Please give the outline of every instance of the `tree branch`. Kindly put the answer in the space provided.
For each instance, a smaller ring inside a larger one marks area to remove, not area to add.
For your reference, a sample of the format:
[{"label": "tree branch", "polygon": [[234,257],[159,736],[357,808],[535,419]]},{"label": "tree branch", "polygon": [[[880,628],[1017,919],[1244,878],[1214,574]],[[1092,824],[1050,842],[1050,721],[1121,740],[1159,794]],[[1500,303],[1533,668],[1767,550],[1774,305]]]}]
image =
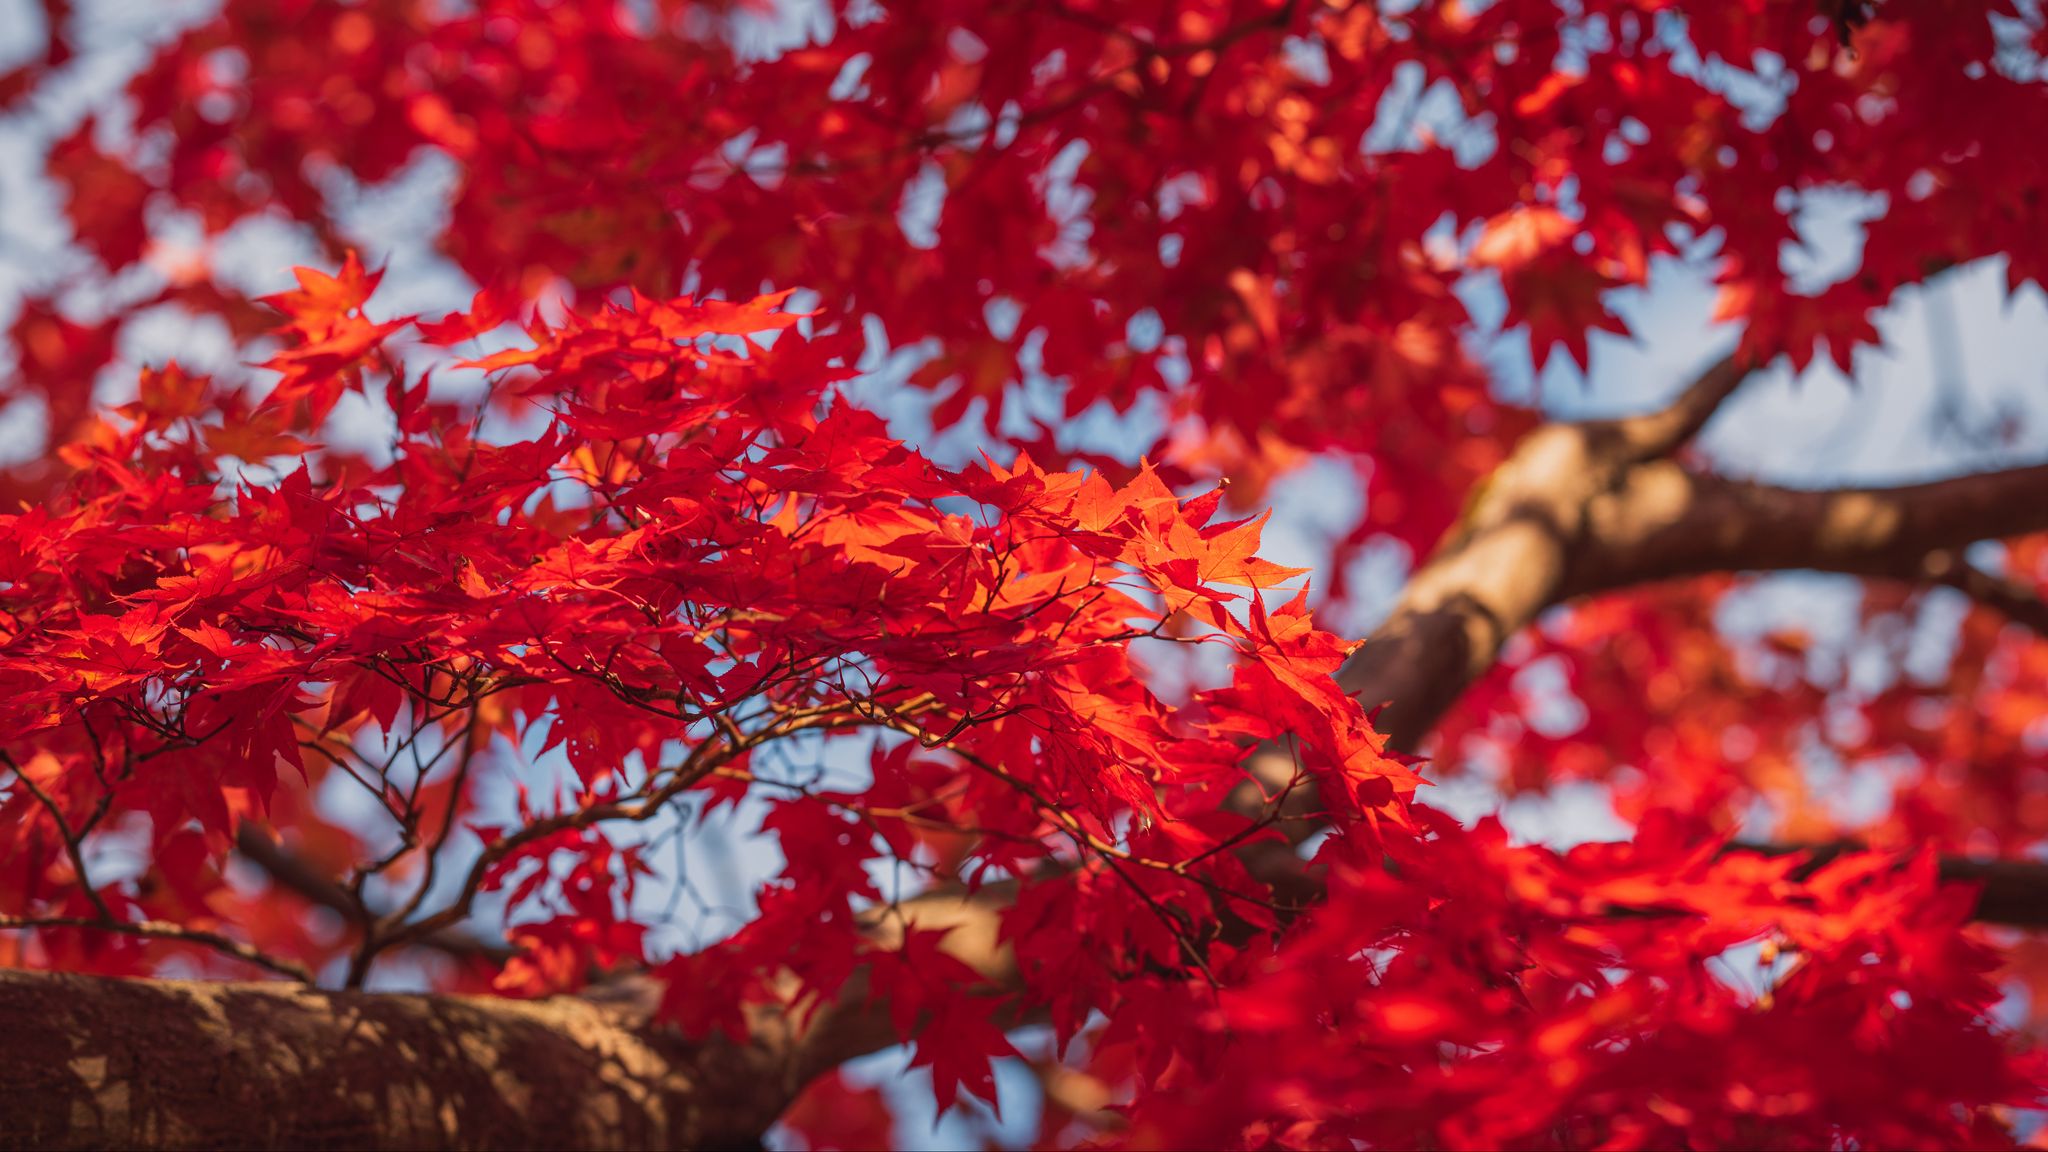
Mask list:
[{"label": "tree branch", "polygon": [[311,984],[314,977],[305,967],[295,962],[272,956],[255,947],[214,932],[160,920],[128,921],[109,918],[69,916],[21,916],[0,915],[0,930],[35,930],[68,929],[187,943],[206,948],[296,981]]},{"label": "tree branch", "polygon": [[[1742,482],[1696,472],[1669,458],[1734,392],[1747,373],[1731,358],[1711,367],[1662,412],[1616,421],[1548,425],[1529,435],[1474,495],[1459,523],[1412,576],[1392,611],[1339,672],[1339,682],[1369,708],[1382,707],[1376,723],[1394,748],[1412,752],[1469,685],[1496,662],[1501,645],[1546,609],[1576,597],[1682,576],[1734,571],[1821,570],[1922,583],[1955,581],[1953,554],[1970,543],[2048,530],[2048,464],[1899,487],[1808,491]],[[1227,801],[1236,811],[1277,815],[1297,842],[1317,830],[1315,789],[1294,787],[1276,808],[1264,798],[1286,791],[1295,763],[1282,749],[1265,749],[1248,763],[1252,778]],[[1967,589],[1986,602],[2027,612],[2024,600],[1975,581]]]},{"label": "tree branch", "polygon": [[2048,602],[2044,602],[2035,590],[2019,582],[1993,575],[1971,564],[1956,552],[1930,554],[1927,566],[1943,584],[1957,589],[1973,600],[2042,635],[2048,636]]},{"label": "tree branch", "polygon": [[1768,486],[1693,473],[1667,460],[1632,468],[1621,483],[1593,498],[1587,509],[1585,546],[1576,550],[1559,596],[1570,597],[1680,576],[1721,571],[1815,570],[1921,582],[1950,582],[1957,578],[1954,554],[1971,543],[2048,530],[2048,463],[1901,487],[1805,490]]},{"label": "tree branch", "polygon": [[[1418,570],[1393,612],[1340,673],[1340,682],[1369,706],[1385,703],[1380,726],[1396,747],[1412,749],[1474,678],[1493,663],[1501,643],[1549,607],[1575,597],[1678,577],[1718,572],[1816,570],[1919,582],[1957,583],[1977,598],[2015,613],[2021,623],[2040,620],[2039,601],[2016,586],[1959,574],[1953,555],[1969,543],[2048,531],[2048,463],[1901,487],[1809,491],[1740,482],[1692,472],[1665,458],[1629,467],[1612,485],[1582,496],[1579,485],[1561,481],[1562,496],[1522,479],[1562,474],[1575,457],[1538,438],[1502,467],[1516,483],[1467,516],[1469,526]],[[1564,465],[1540,466],[1549,457],[1561,457]]]},{"label": "tree branch", "polygon": [[[330,909],[360,931],[372,914],[347,888],[272,840],[261,827],[245,821],[237,827],[236,849],[280,885],[316,905]],[[478,959],[501,964],[516,954],[516,949],[502,943],[480,939],[455,930],[442,930],[419,940],[418,944],[458,959]]]},{"label": "tree branch", "polygon": [[[8,1020],[13,1041],[0,1047],[0,1148],[303,1146],[401,1149],[453,1147],[553,1148],[758,1147],[758,1138],[809,1080],[844,1061],[901,1042],[887,1010],[857,974],[834,1003],[812,1014],[797,1000],[748,1008],[749,1042],[691,1038],[651,1021],[662,992],[647,976],[629,976],[577,996],[542,1000],[339,991],[275,984],[132,980],[0,968],[0,1019]],[[877,947],[898,947],[907,928],[951,930],[941,946],[999,989],[1016,986],[1014,954],[997,936],[1001,910],[1014,900],[1015,885],[997,883],[973,893],[937,892],[868,913],[863,926]]]},{"label": "tree branch", "polygon": [[630,1012],[569,997],[543,1001],[322,991],[284,985],[129,980],[0,969],[0,1017],[9,1021],[10,1039],[0,1053],[0,1148],[187,1147],[733,1147],[754,1141],[788,1101],[774,1073],[781,1061],[770,1031],[754,1044],[690,1043],[671,1031],[641,1028]]},{"label": "tree branch", "polygon": [[1674,401],[1664,409],[1611,422],[1610,427],[1622,445],[1617,455],[1633,464],[1669,456],[1691,441],[1753,372],[1753,364],[1737,352],[1713,364],[1683,390]]}]

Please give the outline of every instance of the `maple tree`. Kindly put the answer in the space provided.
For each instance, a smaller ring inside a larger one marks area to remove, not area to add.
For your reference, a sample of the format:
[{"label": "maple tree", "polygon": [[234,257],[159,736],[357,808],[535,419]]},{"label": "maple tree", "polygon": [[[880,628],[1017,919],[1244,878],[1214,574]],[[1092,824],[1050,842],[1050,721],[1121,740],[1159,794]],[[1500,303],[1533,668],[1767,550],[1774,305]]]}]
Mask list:
[{"label": "maple tree", "polygon": [[[906,1043],[940,1107],[994,1099],[997,1063],[1024,1058],[1043,1086],[1039,1142],[1157,1147],[1990,1146],[2025,1138],[2048,1079],[2021,987],[2048,987],[2048,877],[2040,718],[2048,706],[2048,464],[1901,486],[1798,490],[1722,475],[1692,441],[1758,369],[1825,358],[1853,377],[1881,306],[1952,266],[1998,260],[2012,294],[2041,283],[2047,31],[2037,4],[1919,0],[1385,4],[1259,0],[726,4],[700,0],[228,0],[149,50],[117,100],[63,112],[85,16],[45,0],[43,49],[0,79],[10,114],[59,122],[40,158],[73,232],[67,275],[17,302],[5,401],[40,406],[43,449],[0,474],[0,1010],[0,1145],[733,1146],[779,1131],[817,1149],[886,1142],[895,1105],[838,1068]],[[1712,267],[1734,351],[1625,418],[1550,422],[1495,387],[1467,290],[1492,284],[1535,359],[1587,362],[1657,263]],[[1942,588],[1970,603],[1939,668],[1860,687],[1788,631],[1749,644],[1715,622],[1754,574],[1792,569],[1858,577],[1859,630],[1893,669]],[[359,190],[411,178],[437,164],[447,208],[430,241],[475,293],[416,316],[394,306],[346,219]],[[1558,850],[1445,814],[1426,788],[1489,759],[1511,793],[1598,781],[1634,835]],[[687,884],[666,850],[738,817],[773,863],[736,926],[682,947],[644,892]],[[1313,459],[1349,470],[1365,500],[1315,576],[1258,556],[1270,484]],[[1805,203],[1847,189],[1881,201],[1850,274],[1815,289],[1786,260]],[[1416,558],[1388,614],[1362,638],[1320,626],[1354,555],[1382,540]],[[963,461],[893,434],[862,374],[889,354],[913,358],[897,388],[982,449]],[[320,251],[284,293],[250,292],[229,255],[239,236],[284,223]],[[168,313],[234,349],[215,370],[121,360],[123,334]],[[1559,667],[1587,718],[1570,732],[1535,723],[1517,672]],[[1851,820],[1815,792],[1813,761],[1885,781],[1883,811]],[[1086,447],[1088,419],[1148,430],[1115,452]]]}]

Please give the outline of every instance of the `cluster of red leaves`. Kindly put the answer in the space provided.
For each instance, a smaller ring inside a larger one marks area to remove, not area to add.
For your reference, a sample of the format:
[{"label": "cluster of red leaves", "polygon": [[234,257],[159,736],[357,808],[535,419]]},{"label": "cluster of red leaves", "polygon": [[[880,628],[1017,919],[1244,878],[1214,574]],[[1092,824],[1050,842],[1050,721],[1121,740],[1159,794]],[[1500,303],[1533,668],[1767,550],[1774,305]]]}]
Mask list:
[{"label": "cluster of red leaves", "polygon": [[[162,369],[66,453],[77,474],[49,505],[0,519],[1,902],[17,960],[130,973],[217,957],[367,970],[379,955],[458,926],[496,899],[519,951],[494,981],[508,995],[564,991],[609,968],[648,965],[669,983],[664,1011],[687,1030],[744,1032],[747,1003],[831,995],[862,974],[948,1106],[961,1091],[989,1100],[1011,1012],[931,929],[881,948],[862,918],[902,896],[881,882],[891,869],[966,884],[1022,882],[1001,929],[1023,972],[1022,1011],[1040,1011],[1115,1099],[1113,1137],[1140,1144],[1644,1145],[1686,1133],[1719,1142],[1966,1143],[2002,1137],[1993,1107],[2032,1102],[2039,1070],[1990,1025],[1992,954],[1960,931],[1970,894],[1935,888],[1929,858],[1850,857],[1800,881],[1796,861],[1725,854],[1700,828],[1651,827],[1637,843],[1564,853],[1511,845],[1495,824],[1468,831],[1412,801],[1418,782],[1331,679],[1345,646],[1309,624],[1301,597],[1276,607],[1258,593],[1297,575],[1256,558],[1258,521],[1216,522],[1217,493],[1182,502],[1146,470],[1124,485],[1018,462],[947,470],[888,438],[876,417],[830,399],[846,345],[802,336],[776,296],[745,303],[645,299],[527,328],[522,345],[472,362],[490,381],[482,401],[455,404],[399,363],[403,331],[454,344],[500,326],[497,303],[429,324],[364,314],[376,278],[351,261],[337,277],[302,270],[262,395]],[[752,797],[783,857],[749,924],[695,954],[650,957],[634,889],[653,869],[633,824]],[[1328,900],[1298,917],[1233,849],[1278,832],[1217,806],[1255,741],[1291,738],[1332,830],[1319,851]],[[228,881],[222,865],[245,824],[393,904],[335,939],[309,931],[288,900]],[[1224,683],[1170,703],[1149,689],[1136,649],[1169,639],[1225,645],[1234,659]],[[319,448],[325,416],[347,397],[381,401],[393,424],[383,462]],[[763,749],[803,750],[805,738],[867,749],[868,771],[844,783],[778,770]],[[1714,974],[1728,948],[1759,939],[1794,966],[1759,989]],[[517,812],[497,815],[487,797],[518,783]]]},{"label": "cluster of red leaves", "polygon": [[[1722,832],[1787,843],[1855,842],[1897,850],[1935,850],[1962,856],[2024,858],[2048,838],[2048,756],[2038,738],[2040,718],[2048,712],[2048,639],[1994,609],[1972,603],[1954,623],[1956,601],[1901,585],[1871,584],[1850,632],[1823,643],[1796,627],[1733,642],[1713,625],[1729,594],[1750,582],[1718,577],[1627,593],[1574,609],[1510,644],[1504,661],[1471,689],[1437,731],[1436,753],[1445,767],[1483,765],[1496,769],[1505,791],[1541,793],[1566,780],[1596,780],[1608,788],[1620,815],[1632,821],[1661,810],[1682,811]],[[2048,950],[2023,938],[2012,942],[2006,977],[2028,991],[2020,1006],[2037,1032],[2048,1020]],[[2005,581],[2025,597],[2048,593],[2048,542],[2036,536],[2007,544]],[[1577,715],[1559,724],[1556,703],[1568,693]]]},{"label": "cluster of red leaves", "polygon": [[[1687,811],[1728,830],[1749,819],[1749,834],[1813,844],[1846,835],[1897,848],[1928,845],[1959,854],[2021,855],[2048,838],[2048,807],[2040,792],[2048,757],[2032,734],[2048,708],[2042,687],[2048,668],[2048,641],[1993,609],[1972,604],[1958,626],[1925,619],[1936,599],[1900,584],[1868,587],[1853,631],[1824,645],[1796,628],[1732,643],[1714,627],[1714,616],[1744,580],[1719,577],[1613,596],[1579,607],[1510,644],[1505,659],[1466,695],[1436,733],[1445,762],[1492,761],[1509,792],[1539,791],[1566,780],[1593,779],[1612,786],[1619,814],[1632,820],[1660,807]],[[1580,708],[1572,724],[1550,732],[1530,719],[1544,710],[1524,678],[1546,668]],[[2048,586],[2043,539],[2014,541],[2006,562],[2012,586],[2030,595]],[[1842,803],[1840,783],[1859,774],[1875,788],[1856,805]],[[1928,660],[1923,637],[1952,628],[1953,640]],[[1753,819],[1759,800],[1773,809],[1767,826]]]},{"label": "cluster of red leaves", "polygon": [[[1858,700],[1857,721],[1829,733],[1829,746],[1846,761],[1888,768],[1894,793],[1891,808],[1870,837],[1883,843],[1937,843],[1957,850],[2017,857],[2048,838],[2048,799],[2041,782],[2048,777],[2048,751],[2039,738],[2039,723],[2048,712],[2048,640],[1987,608],[1973,607],[1954,633],[1954,643],[1932,667],[1908,668],[1882,689]],[[1926,597],[1872,590],[1864,606],[1865,628],[1887,643],[1902,666],[1929,606]],[[2009,543],[2005,564],[2011,586],[2037,597],[2048,591],[2048,538],[2034,537]],[[2036,1013],[2048,1013],[2048,1000],[2038,1000]]]},{"label": "cluster of red leaves", "polygon": [[[2020,5],[1932,0],[1853,6],[1646,0],[1410,6],[1259,0],[833,3],[803,14],[680,0],[494,0],[459,6],[423,0],[235,0],[160,50],[130,85],[132,144],[104,154],[89,121],[49,153],[80,240],[117,272],[140,259],[151,212],[219,234],[245,218],[283,212],[341,251],[331,178],[375,185],[431,149],[454,161],[451,213],[438,245],[477,281],[533,290],[562,277],[588,300],[625,285],[661,298],[687,280],[739,298],[767,283],[818,290],[834,315],[879,317],[893,346],[936,349],[914,381],[939,391],[938,425],[959,421],[977,400],[992,431],[1009,387],[1033,368],[1064,384],[1067,412],[1165,396],[1176,426],[1151,455],[1183,474],[1258,480],[1302,450],[1339,450],[1372,462],[1373,528],[1426,548],[1528,418],[1491,398],[1463,346],[1475,326],[1455,288],[1470,275],[1496,278],[1540,365],[1560,345],[1583,366],[1590,331],[1625,332],[1606,294],[1646,283],[1652,258],[1719,252],[1725,317],[1745,321],[1745,350],[1806,365],[1822,343],[1844,367],[1892,291],[1947,266],[2004,253],[2013,286],[2039,277],[2035,219],[2048,100],[2027,73],[2045,35]],[[1818,291],[1795,287],[1785,264],[1811,193],[1882,197],[1856,276]],[[249,321],[230,292],[187,272],[160,299]],[[61,65],[58,40],[4,89]]]},{"label": "cluster of red leaves", "polygon": [[[1540,791],[1566,781],[1592,779],[1612,785],[1617,813],[1632,821],[1660,807],[1692,813],[1730,831],[1747,815],[1746,806],[1761,795],[1784,807],[1776,834],[1793,843],[1825,841],[1836,829],[1801,775],[1801,748],[1828,702],[1828,693],[1793,671],[1802,638],[1792,634],[1777,635],[1764,647],[1775,663],[1746,660],[1714,628],[1714,616],[1736,579],[1716,577],[1602,598],[1515,640],[1497,666],[1467,693],[1435,733],[1439,755],[1449,763],[1492,760],[1506,792]],[[1577,704],[1576,724],[1550,732],[1534,720],[1545,711],[1525,678],[1545,667],[1557,677],[1551,690]]]},{"label": "cluster of red leaves", "polygon": [[[1062,382],[1067,412],[1161,397],[1170,425],[1148,454],[1168,482],[1228,475],[1235,498],[1255,505],[1267,479],[1317,450],[1350,455],[1367,498],[1357,526],[1339,542],[1326,589],[1342,595],[1345,558],[1380,535],[1425,552],[1531,418],[1493,395],[1468,350],[1476,329],[1458,288],[1475,277],[1498,282],[1540,365],[1559,345],[1583,365],[1591,331],[1620,332],[1611,291],[1645,285],[1655,256],[1719,261],[1722,318],[1741,323],[1746,352],[1806,366],[1822,346],[1844,368],[1894,290],[1956,264],[2000,255],[2011,287],[2039,279],[2040,247],[2029,234],[2048,175],[2033,141],[2048,133],[2048,90],[2036,76],[2048,35],[2032,5],[1915,0],[1880,5],[1632,2],[1382,6],[1249,0],[1006,5],[969,2],[831,3],[795,22],[754,5],[507,0],[455,6],[423,0],[233,0],[158,51],[126,90],[133,110],[68,128],[44,158],[80,242],[114,275],[147,265],[165,282],[126,310],[170,305],[225,318],[239,337],[259,334],[262,315],[208,273],[150,253],[151,232],[174,220],[215,238],[249,218],[284,215],[342,251],[336,178],[374,186],[429,153],[453,161],[448,221],[433,239],[472,278],[518,300],[559,281],[588,302],[627,286],[661,299],[687,280],[738,299],[768,283],[818,290],[833,316],[877,316],[892,345],[936,350],[912,382],[937,391],[940,427],[968,417],[975,400],[991,425],[1027,367]],[[113,358],[122,315],[84,320],[30,299],[10,333],[20,370],[4,389],[46,396],[53,442],[81,428],[93,379]],[[1818,195],[1880,199],[1853,276],[1820,288],[1799,280],[1799,220]],[[70,65],[71,6],[47,0],[48,51],[0,81],[0,99],[32,106],[38,85]],[[57,471],[42,463],[0,479],[0,496],[41,493]],[[1712,617],[1657,620],[1667,635]],[[1056,465],[1050,431],[1033,454]]]},{"label": "cluster of red leaves", "polygon": [[[1278,942],[1250,950],[1220,970],[1223,990],[1156,1006],[1144,1036],[1110,1027],[1099,1058],[1136,1061],[1143,1092],[1128,1110],[1134,1144],[1181,1148],[1230,1130],[1255,1147],[1908,1147],[2001,1145],[2011,1139],[1992,1115],[1957,1102],[2031,1099],[2040,1069],[2018,1062],[1981,1023],[1999,993],[1986,977],[1990,956],[1962,933],[1967,900],[1935,893],[1932,856],[1899,871],[1878,857],[1838,862],[1795,885],[1792,861],[1717,855],[1692,829],[1652,820],[1634,845],[1588,845],[1563,855],[1513,848],[1491,820],[1468,832],[1439,817],[1421,842],[1388,841],[1387,862],[1344,841],[1334,849],[1329,901]],[[1711,960],[1767,923],[1772,927],[1748,974]]]}]

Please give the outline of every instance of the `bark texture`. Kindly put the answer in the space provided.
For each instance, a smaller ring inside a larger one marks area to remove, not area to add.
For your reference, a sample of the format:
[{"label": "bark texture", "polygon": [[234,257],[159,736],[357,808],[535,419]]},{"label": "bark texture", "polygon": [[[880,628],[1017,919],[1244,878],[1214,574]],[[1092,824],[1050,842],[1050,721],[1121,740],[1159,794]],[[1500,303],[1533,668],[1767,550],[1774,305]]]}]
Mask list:
[{"label": "bark texture", "polygon": [[0,1014],[11,1034],[0,1050],[0,1147],[12,1149],[293,1147],[314,1148],[638,1148],[747,1146],[774,1120],[776,1094],[749,1088],[776,1064],[769,1046],[696,1045],[670,1032],[636,1026],[632,1009],[564,997],[540,1003],[464,997],[320,991],[288,984],[144,981],[0,970]]}]

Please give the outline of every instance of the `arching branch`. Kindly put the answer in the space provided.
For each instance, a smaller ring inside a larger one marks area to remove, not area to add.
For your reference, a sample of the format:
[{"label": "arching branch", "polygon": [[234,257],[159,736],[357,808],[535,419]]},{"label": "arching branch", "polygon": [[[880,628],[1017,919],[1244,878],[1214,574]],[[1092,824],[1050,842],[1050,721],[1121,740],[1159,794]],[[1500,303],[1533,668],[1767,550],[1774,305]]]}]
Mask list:
[{"label": "arching branch", "polygon": [[1900,487],[1804,490],[1749,483],[1696,473],[1666,459],[1631,469],[1620,484],[1596,496],[1586,508],[1586,539],[1573,553],[1559,596],[1569,597],[1680,576],[1710,572],[1806,569],[1921,582],[1950,583],[1960,578],[1957,552],[1972,543],[2048,530],[2048,463]]},{"label": "arching branch", "polygon": [[[1712,365],[1663,411],[1620,421],[1549,424],[1528,436],[1475,494],[1460,522],[1413,574],[1389,615],[1339,672],[1339,681],[1368,707],[1382,707],[1377,723],[1395,748],[1413,751],[1470,684],[1494,664],[1505,641],[1547,609],[1576,597],[1684,576],[1743,571],[1820,570],[1923,583],[1967,583],[1964,590],[2032,625],[2042,616],[2017,587],[1962,575],[1955,558],[1966,544],[2048,530],[2048,463],[1913,485],[1808,491],[1732,480],[1690,469],[1672,457],[1734,392],[1745,375],[1732,359]],[[1271,749],[1250,765],[1256,782],[1237,789],[1229,803],[1255,813],[1293,777],[1293,758]],[[1305,817],[1319,808],[1313,788],[1293,788],[1280,809],[1292,836],[1306,838],[1317,826]]]}]

